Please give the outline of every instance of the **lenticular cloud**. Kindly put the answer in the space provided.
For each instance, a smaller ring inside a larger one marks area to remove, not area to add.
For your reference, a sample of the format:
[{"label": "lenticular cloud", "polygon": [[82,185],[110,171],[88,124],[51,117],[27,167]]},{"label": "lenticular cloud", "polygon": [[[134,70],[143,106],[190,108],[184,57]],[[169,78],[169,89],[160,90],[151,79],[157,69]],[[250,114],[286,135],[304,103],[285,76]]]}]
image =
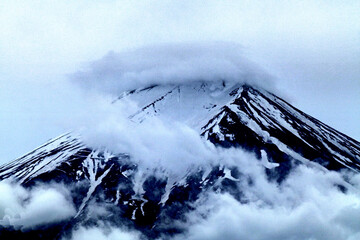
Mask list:
[{"label": "lenticular cloud", "polygon": [[130,51],[120,53],[110,52],[100,60],[93,62],[86,68],[72,75],[72,79],[83,87],[97,90],[108,93],[117,94],[127,90],[158,84],[174,84],[185,83],[195,81],[225,81],[245,83],[260,86],[264,88],[271,88],[272,84],[272,78],[257,66],[246,58],[242,49],[238,44],[221,42],[212,42],[210,43],[192,43],[172,44],[149,46]]}]

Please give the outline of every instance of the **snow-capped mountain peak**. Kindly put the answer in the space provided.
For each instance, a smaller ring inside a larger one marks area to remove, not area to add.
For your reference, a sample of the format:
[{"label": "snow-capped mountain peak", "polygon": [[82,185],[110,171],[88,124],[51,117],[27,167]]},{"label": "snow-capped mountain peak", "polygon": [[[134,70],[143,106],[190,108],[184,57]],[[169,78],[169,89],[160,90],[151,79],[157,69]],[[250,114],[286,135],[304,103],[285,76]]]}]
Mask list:
[{"label": "snow-capped mountain peak", "polygon": [[[166,169],[158,168],[141,168],[141,162],[134,162],[130,152],[112,152],[107,149],[97,149],[86,145],[80,136],[74,133],[69,133],[52,140],[22,157],[0,167],[0,180],[10,179],[30,188],[38,184],[56,182],[66,185],[71,191],[71,196],[77,212],[75,216],[67,222],[66,227],[51,226],[47,228],[49,236],[69,231],[79,225],[92,225],[99,217],[110,224],[131,226],[139,230],[150,239],[165,235],[169,236],[183,231],[182,227],[168,224],[173,221],[181,222],[188,213],[192,211],[194,203],[210,192],[225,192],[231,194],[239,201],[249,201],[249,196],[243,196],[240,186],[244,181],[251,185],[251,179],[246,179],[241,171],[242,166],[220,162],[199,165],[195,163],[176,176]],[[175,121],[186,125],[195,130],[204,140],[208,140],[217,147],[223,149],[239,148],[256,155],[259,163],[263,165],[268,178],[281,184],[293,169],[302,164],[315,166],[325,171],[345,169],[360,170],[360,143],[337,131],[295,108],[284,100],[265,90],[249,86],[222,81],[216,82],[203,82],[199,81],[180,85],[156,85],[123,93],[112,104],[116,106],[127,101],[135,102],[138,107],[128,116],[129,120],[139,124],[155,117],[165,121]],[[91,206],[101,205],[105,210],[103,215],[94,212]],[[11,228],[3,234],[15,234]]]}]

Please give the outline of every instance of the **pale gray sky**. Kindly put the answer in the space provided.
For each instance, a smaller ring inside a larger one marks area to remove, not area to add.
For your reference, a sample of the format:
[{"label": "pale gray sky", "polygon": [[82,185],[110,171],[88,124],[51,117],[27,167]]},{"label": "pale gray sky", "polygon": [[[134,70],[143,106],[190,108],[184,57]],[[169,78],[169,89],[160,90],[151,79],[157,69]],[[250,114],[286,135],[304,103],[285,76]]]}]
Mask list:
[{"label": "pale gray sky", "polygon": [[15,0],[0,2],[0,163],[4,163],[24,154],[43,143],[47,140],[69,130],[70,123],[80,110],[85,101],[84,97],[67,82],[66,74],[76,71],[89,62],[100,58],[110,51],[118,52],[150,44],[196,41],[229,41],[241,44],[245,49],[246,55],[277,77],[278,88],[286,93],[288,100],[300,109],[352,137],[360,141],[360,1],[342,1],[338,0],[326,1],[283,1],[279,0],[261,1],[145,1],[141,3],[133,1],[66,1]]}]

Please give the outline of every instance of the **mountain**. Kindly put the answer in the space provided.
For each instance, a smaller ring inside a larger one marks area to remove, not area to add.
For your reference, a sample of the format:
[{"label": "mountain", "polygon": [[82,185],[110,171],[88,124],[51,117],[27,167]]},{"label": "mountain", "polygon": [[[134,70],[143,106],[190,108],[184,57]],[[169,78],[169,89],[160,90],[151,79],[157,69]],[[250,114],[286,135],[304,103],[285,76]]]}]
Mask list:
[{"label": "mountain", "polygon": [[[194,203],[210,192],[222,192],[230,194],[239,202],[251,201],[242,193],[239,182],[245,181],[252,182],[242,172],[242,167],[225,163],[211,164],[188,169],[180,175],[175,176],[165,169],[160,168],[143,171],[128,152],[116,153],[107,149],[93,148],[87,145],[77,133],[67,133],[48,142],[22,157],[0,167],[0,180],[10,179],[29,189],[40,184],[59,183],[64,184],[69,189],[77,214],[70,219],[59,223],[43,225],[28,230],[9,226],[0,228],[0,238],[5,239],[27,238],[60,239],[65,236],[70,236],[73,229],[79,226],[94,226],[99,219],[110,225],[126,227],[139,230],[146,238],[153,239],[160,237],[167,238],[186,231],[181,222],[186,221],[186,214],[194,210]],[[255,155],[263,164],[265,173],[269,180],[281,184],[298,165],[308,165],[328,171],[339,171],[343,169],[349,169],[355,172],[360,171],[360,143],[299,110],[275,95],[263,89],[253,86],[224,82],[203,82],[199,81],[180,85],[157,85],[125,92],[111,103],[115,106],[129,100],[136,103],[140,107],[129,115],[129,120],[141,124],[151,118],[156,117],[164,121],[177,121],[191,127],[204,139],[223,149],[240,148]],[[100,206],[106,210],[100,213],[94,210],[94,206]],[[340,186],[345,191],[346,187]]]}]

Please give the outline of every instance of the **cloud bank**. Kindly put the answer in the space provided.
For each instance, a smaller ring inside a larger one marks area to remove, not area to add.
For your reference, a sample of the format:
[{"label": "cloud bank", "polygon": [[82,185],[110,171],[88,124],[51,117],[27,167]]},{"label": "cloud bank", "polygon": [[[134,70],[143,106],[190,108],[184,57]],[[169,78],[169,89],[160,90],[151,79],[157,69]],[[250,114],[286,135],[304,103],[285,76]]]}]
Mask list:
[{"label": "cloud bank", "polygon": [[97,228],[90,228],[80,227],[79,229],[73,232],[72,240],[100,240],[98,239],[105,240],[140,240],[140,235],[138,232],[134,231],[126,231],[118,229],[115,228],[104,231],[103,229]]},{"label": "cloud bank", "polygon": [[359,78],[360,74],[359,60],[360,54],[360,16],[356,10],[360,8],[360,1],[354,0],[321,0],[287,1],[281,0],[255,1],[224,0],[220,2],[215,0],[201,1],[163,1],[159,0],[139,1],[122,0],[100,1],[65,1],[61,0],[45,1],[11,0],[0,3],[0,67],[0,123],[0,162],[5,163],[33,149],[50,138],[70,130],[57,123],[67,119],[69,114],[64,114],[64,109],[70,110],[72,115],[82,108],[73,102],[80,101],[78,92],[63,87],[65,80],[64,74],[77,71],[82,64],[102,57],[110,50],[121,53],[146,45],[173,42],[229,41],[241,44],[247,54],[256,55],[253,59],[268,71],[279,78],[277,86],[291,97],[297,107],[341,131],[359,140],[360,132],[358,125],[360,118]]},{"label": "cloud bank", "polygon": [[[179,123],[166,123],[155,117],[148,119],[141,124],[132,123],[127,117],[127,112],[136,107],[133,103],[113,106],[101,105],[98,101],[99,106],[93,105],[93,110],[87,111],[91,118],[87,118],[89,131],[85,131],[84,140],[93,147],[107,148],[114,152],[127,152],[139,166],[139,175],[155,169],[163,169],[167,172],[181,178],[190,169],[220,165],[238,168],[242,176],[236,184],[237,188],[244,196],[245,201],[239,202],[236,197],[227,193],[212,193],[203,195],[193,206],[196,210],[188,214],[185,222],[174,222],[175,226],[180,226],[186,230],[185,234],[176,235],[173,239],[180,240],[188,239],[193,240],[241,239],[266,240],[278,239],[291,240],[313,239],[318,240],[335,240],[339,239],[354,240],[360,237],[360,227],[358,221],[360,217],[360,175],[349,171],[339,172],[327,171],[316,164],[312,165],[300,165],[280,184],[268,179],[265,170],[268,164],[258,159],[252,154],[239,149],[218,149],[210,143],[203,141],[195,131]],[[91,233],[101,236],[105,239],[114,239],[124,236],[142,236],[139,232],[130,232],[123,229],[82,228],[73,235],[73,240],[81,239]]]},{"label": "cloud bank", "polygon": [[[186,226],[188,230],[186,235],[176,237],[177,240],[189,239],[194,240],[238,239],[269,240],[275,239],[292,240],[312,239],[321,240],[334,240],[339,239],[354,240],[360,237],[360,227],[358,219],[360,218],[360,196],[358,190],[351,190],[345,193],[335,186],[342,183],[340,174],[332,172],[322,172],[316,169],[302,166],[293,172],[283,184],[278,185],[263,179],[264,175],[259,171],[260,175],[254,175],[254,185],[242,188],[245,195],[251,196],[252,200],[246,203],[241,203],[229,194],[212,194],[205,200],[200,201],[196,206],[197,210],[189,214]],[[256,173],[258,167],[252,165],[252,174]],[[358,182],[358,175],[352,179]],[[205,218],[199,217],[204,215],[208,216]]]},{"label": "cloud bank", "polygon": [[241,47],[238,44],[226,42],[204,42],[202,43],[183,43],[163,44],[144,47],[130,51],[119,53],[111,52],[101,59],[90,64],[88,68],[82,71],[75,73],[72,77],[75,82],[79,83],[86,88],[98,90],[114,94],[119,94],[126,90],[130,90],[142,87],[146,87],[157,84],[185,84],[194,81],[224,81],[244,83],[268,88],[272,86],[272,78],[259,67],[250,61],[245,57]]},{"label": "cloud bank", "polygon": [[[360,218],[360,196],[359,192],[360,182],[360,175],[350,172],[333,172],[312,166],[301,165],[294,169],[284,182],[280,184],[269,180],[266,175],[264,166],[253,154],[244,152],[239,149],[228,149],[218,152],[212,152],[218,159],[217,164],[223,164],[227,166],[237,166],[241,174],[239,180],[236,184],[245,201],[239,202],[234,195],[227,193],[216,193],[212,192],[202,195],[192,206],[195,210],[187,214],[185,222],[173,222],[174,226],[180,226],[185,229],[185,233],[176,235],[171,239],[180,240],[209,240],[228,239],[275,240],[279,239],[292,240],[312,239],[317,240],[335,240],[339,239],[354,240],[360,237],[360,227],[358,219]],[[82,227],[73,232],[72,240],[80,240],[89,237],[98,237],[102,239],[146,239],[140,232],[113,227],[96,227],[88,228]],[[192,167],[206,166],[210,164],[199,161]],[[167,236],[162,236],[157,240],[170,239]],[[159,162],[153,162],[151,166],[157,166]],[[172,162],[174,167],[180,163]],[[345,183],[344,178],[351,184]],[[338,186],[345,186],[345,190]],[[174,153],[179,149],[173,149]]]},{"label": "cloud bank", "polygon": [[[335,240],[339,239],[354,240],[360,236],[360,227],[358,221],[360,217],[360,178],[358,174],[347,172],[332,172],[312,166],[300,165],[280,184],[269,180],[265,171],[264,161],[259,160],[252,154],[239,149],[218,149],[209,143],[202,140],[196,132],[184,125],[176,123],[165,123],[157,118],[138,124],[129,121],[127,113],[137,106],[132,103],[122,105],[110,105],[106,102],[95,101],[93,107],[85,110],[86,114],[82,122],[89,128],[84,139],[91,147],[106,148],[114,153],[127,152],[139,166],[139,174],[149,172],[158,167],[180,177],[186,174],[187,170],[202,167],[214,166],[218,164],[238,168],[241,173],[236,188],[243,194],[246,201],[240,202],[232,195],[225,193],[212,193],[203,195],[193,206],[196,210],[188,214],[185,222],[173,222],[178,226],[182,226],[187,232],[173,237],[177,240],[188,239],[192,240],[239,239],[268,240],[276,239],[295,240],[309,239],[324,240]],[[48,223],[53,223],[74,216],[75,212],[71,203],[67,201],[67,194],[60,188],[51,189],[43,187],[28,191],[20,187],[9,185],[2,182],[0,188],[3,198],[0,199],[0,215],[3,219],[1,223],[26,229]],[[144,239],[139,231],[113,227],[95,227],[87,228],[82,226],[72,232],[72,240],[93,239]],[[348,190],[343,190],[340,185]]]},{"label": "cloud bank", "polygon": [[30,189],[26,189],[16,184],[11,184],[5,181],[0,181],[0,225],[7,227],[11,226],[16,229],[27,230],[42,225],[56,223],[70,218],[75,216],[76,212],[67,189],[60,186],[43,186]]},{"label": "cloud bank", "polygon": [[141,123],[130,121],[129,115],[140,109],[134,102],[126,101],[119,102],[116,104],[110,104],[102,95],[98,95],[98,98],[90,100],[87,106],[71,125],[76,129],[82,127],[79,132],[81,136],[82,141],[88,146],[95,149],[104,149],[113,153],[126,153],[130,155],[133,162],[137,163],[142,170],[160,168],[177,175],[182,176],[192,165],[207,164],[212,163],[217,158],[215,146],[201,137],[198,132],[183,123],[175,122],[165,121],[157,117],[150,117]]},{"label": "cloud bank", "polygon": [[[302,109],[359,138],[358,124],[359,54],[359,1],[307,1],[294,2],[285,1],[227,1],[223,2],[211,1],[207,4],[191,1],[171,2],[151,1],[144,4],[125,1],[90,2],[86,1],[66,2],[62,1],[40,2],[9,1],[1,3],[0,18],[5,24],[1,24],[1,59],[2,87],[2,152],[1,161],[5,162],[34,147],[25,144],[44,141],[58,133],[48,130],[58,121],[68,121],[66,117],[76,115],[84,106],[74,106],[74,96],[78,95],[77,91],[66,92],[54,100],[53,95],[62,91],[62,87],[47,87],[55,77],[77,68],[78,63],[97,58],[110,49],[121,53],[110,53],[77,75],[82,86],[108,93],[117,94],[125,89],[138,87],[151,83],[165,83],[191,80],[190,72],[205,79],[220,78],[228,76],[216,68],[218,63],[234,75],[246,78],[247,74],[232,66],[238,66],[231,59],[238,54],[231,51],[210,63],[211,69],[203,66],[201,57],[190,57],[194,53],[204,54],[201,47],[184,47],[188,55],[183,56],[177,51],[174,58],[160,54],[156,47],[143,50],[129,50],[129,47],[138,47],[149,43],[168,42],[176,38],[180,41],[219,40],[238,41],[258,52],[261,59],[270,64],[274,72],[279,71],[285,75],[281,85],[296,97]],[[260,239],[279,238],[301,239],[308,238],[323,239],[323,237],[353,240],[359,238],[358,225],[359,213],[358,194],[354,191],[343,193],[330,183],[339,178],[337,174],[324,182],[324,174],[304,168],[288,183],[292,188],[280,187],[266,180],[262,168],[254,166],[249,162],[238,162],[246,174],[256,179],[256,186],[247,195],[256,202],[252,204],[240,204],[228,195],[216,195],[207,201],[209,209],[218,209],[205,220],[189,214],[190,232],[181,239],[211,239],[239,237]],[[22,199],[32,195],[19,188],[2,186],[0,216],[9,216],[12,221],[22,222],[10,210],[24,210],[26,222],[24,226],[32,227],[33,218],[38,223],[56,221],[45,214],[37,214],[37,207],[41,199],[54,199],[65,204],[66,200],[58,191],[39,191],[32,200],[24,205]],[[160,150],[167,141],[162,138],[152,141],[158,135],[145,132],[129,136],[135,132],[133,124],[115,125],[115,132],[100,122],[94,128],[116,135],[93,143],[100,146],[107,140],[111,148],[118,151],[123,149],[116,141],[126,143],[116,132],[130,138],[128,145],[131,152],[137,149],[135,143],[142,141],[137,157],[140,161],[145,155],[150,160],[160,159],[160,155],[149,155],[149,150],[145,144]],[[181,147],[172,134],[184,130],[184,126],[177,126],[173,133],[161,123],[155,123],[159,135],[168,136],[175,152],[181,152],[185,156],[208,156],[201,153],[205,149],[197,139],[192,139],[190,148]],[[90,229],[89,233],[95,236],[119,238],[125,234],[121,229],[107,235],[100,229]],[[132,54],[144,58],[144,62],[129,61],[130,65],[123,68],[121,60]],[[162,165],[175,170],[178,163],[175,156],[173,161],[158,160]],[[155,70],[149,62],[155,54],[164,58],[157,59],[162,71]],[[44,84],[45,91],[41,92],[34,85],[35,80]],[[359,188],[359,176],[349,177],[355,187]],[[10,158],[6,151],[13,142],[17,143]],[[23,126],[36,121],[38,126],[31,131]],[[101,120],[100,116],[88,116],[85,122]],[[75,237],[86,236],[86,230],[80,229]],[[167,61],[179,64],[175,69],[169,68]],[[183,75],[181,80],[173,74],[181,70]],[[50,72],[39,77],[35,74],[45,70]],[[108,74],[106,79],[99,79],[98,74]],[[169,149],[164,149],[167,157],[173,155]],[[219,55],[209,44],[207,50]],[[238,52],[242,60],[241,48],[234,47]],[[191,137],[193,133],[187,132],[182,137]],[[105,118],[110,124],[117,119]],[[57,113],[65,108],[66,114]],[[313,183],[322,183],[312,188]],[[54,209],[47,206],[49,213]],[[189,167],[185,163],[181,169]],[[14,86],[14,80],[20,81]],[[277,219],[282,224],[275,224]],[[102,66],[108,62],[110,66]],[[194,149],[196,154],[190,155]],[[45,119],[38,117],[45,115]]]}]

